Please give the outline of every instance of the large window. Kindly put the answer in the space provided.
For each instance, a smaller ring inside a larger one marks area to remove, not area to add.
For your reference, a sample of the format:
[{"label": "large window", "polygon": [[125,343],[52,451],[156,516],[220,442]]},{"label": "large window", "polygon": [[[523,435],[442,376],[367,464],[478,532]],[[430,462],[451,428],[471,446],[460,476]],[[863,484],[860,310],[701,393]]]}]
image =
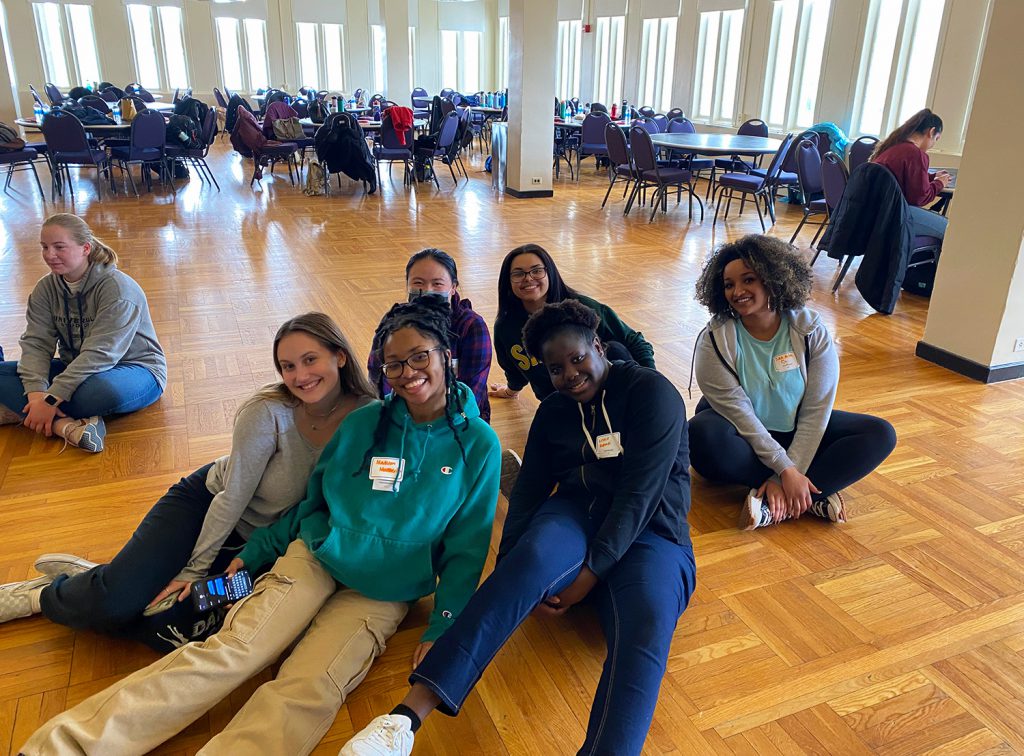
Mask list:
[{"label": "large window", "polygon": [[91,7],[87,5],[69,4],[63,6],[64,12],[63,17],[59,3],[34,3],[33,8],[46,79],[59,87],[65,87],[99,81],[101,77],[98,60]]},{"label": "large window", "polygon": [[831,0],[774,0],[772,4],[771,31],[763,110],[767,124],[784,130],[810,127],[815,121],[815,110]]},{"label": "large window", "polygon": [[297,22],[296,27],[298,46],[300,85],[318,89],[326,88],[336,92],[344,89],[344,28],[342,24]]},{"label": "large window", "polygon": [[266,23],[263,19],[247,18],[239,20],[233,17],[219,17],[215,19],[223,85],[230,90],[254,91],[260,88],[267,88],[269,84],[266,34]]},{"label": "large window", "polygon": [[480,90],[480,58],[482,33],[475,31],[463,31],[441,30],[442,88],[452,88],[464,93],[474,93]]},{"label": "large window", "polygon": [[595,76],[594,89],[594,100],[608,106],[622,98],[622,91],[625,16],[614,16],[612,17],[598,17],[596,27]]},{"label": "large window", "polygon": [[127,7],[136,65],[137,81],[148,89],[169,89],[188,86],[188,75],[186,59],[184,54],[182,13],[180,7],[163,5],[158,7],[130,3]]},{"label": "large window", "polygon": [[946,0],[871,0],[858,74],[858,89],[854,105],[853,133],[883,135],[928,103],[931,93],[935,59],[943,24]]},{"label": "large window", "polygon": [[557,62],[557,77],[556,94],[559,99],[568,99],[579,97],[582,35],[582,22],[578,20],[558,21]]},{"label": "large window", "polygon": [[497,82],[499,90],[508,89],[509,69],[510,43],[510,34],[509,17],[503,15],[499,20],[498,49],[497,65],[498,69]]},{"label": "large window", "polygon": [[677,17],[669,17],[658,19],[645,19],[643,23],[642,49],[640,63],[640,89],[638,95],[639,105],[649,105],[663,112],[671,109],[671,95],[675,62],[675,52],[677,25]]},{"label": "large window", "polygon": [[738,85],[744,10],[736,10],[702,12],[700,16],[693,106],[691,111],[701,120],[731,124],[734,118]]},{"label": "large window", "polygon": [[371,53],[373,65],[374,93],[384,93],[386,86],[387,58],[386,30],[384,25],[371,25]]},{"label": "large window", "polygon": [[415,27],[410,26],[408,29],[409,55],[409,78],[410,86],[414,88],[417,86],[415,74],[416,44],[416,38]]}]

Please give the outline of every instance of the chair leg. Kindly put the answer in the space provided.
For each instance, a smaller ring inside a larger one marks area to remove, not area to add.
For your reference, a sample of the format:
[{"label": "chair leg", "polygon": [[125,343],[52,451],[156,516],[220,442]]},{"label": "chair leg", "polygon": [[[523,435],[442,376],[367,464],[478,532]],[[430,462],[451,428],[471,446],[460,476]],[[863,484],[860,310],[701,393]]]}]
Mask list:
[{"label": "chair leg", "polygon": [[820,224],[811,241],[810,246],[814,248],[819,239],[828,223],[828,219],[824,219]]},{"label": "chair leg", "polygon": [[30,162],[29,167],[33,174],[36,183],[40,193],[41,200],[45,205],[45,195],[42,189],[41,185],[36,168],[34,162]]},{"label": "chair leg", "polygon": [[759,198],[755,197],[754,202],[755,207],[758,213],[760,223],[762,227],[762,233],[766,232],[766,227],[764,221],[764,217],[761,209],[760,204]]},{"label": "chair leg", "polygon": [[663,195],[665,194],[664,187],[659,184],[655,189],[651,201],[652,211],[649,219],[649,223],[653,222],[655,216],[662,203]]},{"label": "chair leg", "polygon": [[807,220],[808,216],[808,213],[806,209],[804,209],[804,214],[796,229],[792,235],[789,241],[790,244],[793,244]]},{"label": "chair leg", "polygon": [[853,261],[853,255],[847,255],[844,264],[835,281],[831,290],[831,293],[836,293],[839,288]]}]

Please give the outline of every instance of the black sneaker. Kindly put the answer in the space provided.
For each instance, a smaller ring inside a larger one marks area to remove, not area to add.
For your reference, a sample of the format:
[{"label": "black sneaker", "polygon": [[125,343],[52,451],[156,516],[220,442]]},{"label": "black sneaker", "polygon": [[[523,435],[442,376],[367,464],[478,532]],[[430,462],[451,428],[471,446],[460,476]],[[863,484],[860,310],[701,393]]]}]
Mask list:
[{"label": "black sneaker", "polygon": [[811,513],[820,518],[839,524],[846,522],[845,503],[843,498],[840,492],[836,492],[822,500],[813,502],[809,509]]}]

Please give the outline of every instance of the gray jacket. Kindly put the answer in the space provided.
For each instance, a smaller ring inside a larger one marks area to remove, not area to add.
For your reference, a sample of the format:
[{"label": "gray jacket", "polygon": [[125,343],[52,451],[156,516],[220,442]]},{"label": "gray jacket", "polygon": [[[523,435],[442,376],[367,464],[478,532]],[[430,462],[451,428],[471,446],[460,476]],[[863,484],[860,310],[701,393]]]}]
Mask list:
[{"label": "gray jacket", "polygon": [[829,420],[837,389],[839,373],[838,358],[828,330],[816,312],[807,308],[787,312],[793,350],[805,380],[805,391],[798,410],[794,435],[788,450],[777,443],[755,415],[750,400],[740,384],[736,369],[737,339],[735,320],[729,317],[713,319],[698,337],[695,359],[695,374],[698,385],[713,409],[732,423],[740,434],[750,445],[762,463],[777,474],[794,465],[805,474],[816,452]]},{"label": "gray jacket", "polygon": [[[72,293],[61,276],[51,273],[39,280],[28,299],[27,326],[20,342],[22,355],[17,368],[26,392],[47,391],[63,400],[70,400],[78,386],[90,376],[122,364],[143,366],[149,370],[162,388],[166,385],[167,371],[166,360],[156,335],[145,294],[137,283],[114,266],[94,263],[89,266],[79,292]],[[50,383],[50,364],[56,350],[67,368]]]}]

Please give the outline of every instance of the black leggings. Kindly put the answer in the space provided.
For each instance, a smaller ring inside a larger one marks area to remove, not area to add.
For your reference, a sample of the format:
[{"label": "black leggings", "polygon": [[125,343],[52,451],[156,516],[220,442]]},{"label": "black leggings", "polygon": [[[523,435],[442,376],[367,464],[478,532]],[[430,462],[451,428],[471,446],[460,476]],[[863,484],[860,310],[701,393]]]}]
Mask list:
[{"label": "black leggings", "polygon": [[[871,473],[895,448],[896,438],[895,430],[886,420],[872,416],[833,410],[823,436],[806,475],[822,493],[815,498],[823,498],[845,488]],[[702,399],[697,408],[697,413],[689,423],[689,445],[691,466],[703,477],[717,483],[739,484],[752,489],[758,488],[775,473],[760,461],[750,445],[740,435],[733,424],[716,412]],[[788,448],[795,433],[769,432],[783,448]]]}]

